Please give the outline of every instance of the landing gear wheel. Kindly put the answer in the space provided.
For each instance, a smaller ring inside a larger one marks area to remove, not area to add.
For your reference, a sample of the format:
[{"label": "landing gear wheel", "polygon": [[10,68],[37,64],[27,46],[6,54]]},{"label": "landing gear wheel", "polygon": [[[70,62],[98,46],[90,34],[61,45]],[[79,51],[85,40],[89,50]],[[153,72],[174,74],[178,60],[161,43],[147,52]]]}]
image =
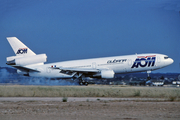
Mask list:
[{"label": "landing gear wheel", "polygon": [[147,80],[150,80],[151,78],[152,77],[147,77]]},{"label": "landing gear wheel", "polygon": [[78,82],[80,83],[78,84],[82,86],[84,84],[82,82]]},{"label": "landing gear wheel", "polygon": [[85,82],[84,85],[88,86],[88,82]]}]

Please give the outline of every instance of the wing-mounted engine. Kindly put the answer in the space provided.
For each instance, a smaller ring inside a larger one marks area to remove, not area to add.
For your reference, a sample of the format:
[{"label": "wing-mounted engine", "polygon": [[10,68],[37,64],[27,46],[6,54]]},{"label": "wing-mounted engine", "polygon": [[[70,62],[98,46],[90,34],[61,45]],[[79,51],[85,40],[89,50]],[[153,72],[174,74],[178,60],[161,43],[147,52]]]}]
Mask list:
[{"label": "wing-mounted engine", "polygon": [[7,57],[7,63],[5,64],[10,65],[14,65],[23,66],[35,64],[41,63],[42,64],[47,61],[47,57],[46,54],[38,54],[40,55],[25,56],[15,56]]},{"label": "wing-mounted engine", "polygon": [[114,78],[114,74],[115,74],[113,70],[105,69],[103,70],[102,70],[99,72],[93,75],[93,77],[98,78],[103,78],[107,79]]},{"label": "wing-mounted engine", "polygon": [[113,70],[102,70],[101,73],[101,78],[114,78],[114,74],[115,74]]}]

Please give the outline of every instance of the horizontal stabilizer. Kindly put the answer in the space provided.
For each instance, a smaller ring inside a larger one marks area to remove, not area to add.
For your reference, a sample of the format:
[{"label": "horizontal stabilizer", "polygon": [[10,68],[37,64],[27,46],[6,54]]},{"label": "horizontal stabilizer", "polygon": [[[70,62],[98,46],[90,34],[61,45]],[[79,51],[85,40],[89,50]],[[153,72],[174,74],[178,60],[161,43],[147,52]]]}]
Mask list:
[{"label": "horizontal stabilizer", "polygon": [[15,66],[17,65],[13,66],[13,67],[18,69],[24,72],[40,72],[40,71],[26,67],[20,66]]}]

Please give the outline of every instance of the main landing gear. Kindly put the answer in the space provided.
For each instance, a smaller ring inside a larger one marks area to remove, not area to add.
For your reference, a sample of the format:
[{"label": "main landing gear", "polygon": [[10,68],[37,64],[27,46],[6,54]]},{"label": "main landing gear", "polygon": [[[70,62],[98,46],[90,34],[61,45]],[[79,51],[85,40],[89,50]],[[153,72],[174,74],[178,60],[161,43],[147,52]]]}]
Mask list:
[{"label": "main landing gear", "polygon": [[88,86],[89,83],[85,80],[83,79],[84,77],[85,76],[81,73],[75,73],[74,78],[74,80],[78,80],[79,81],[79,85],[82,86],[83,85]]},{"label": "main landing gear", "polygon": [[79,81],[79,85],[83,86],[82,85],[88,86],[89,83],[88,82],[81,79]]}]

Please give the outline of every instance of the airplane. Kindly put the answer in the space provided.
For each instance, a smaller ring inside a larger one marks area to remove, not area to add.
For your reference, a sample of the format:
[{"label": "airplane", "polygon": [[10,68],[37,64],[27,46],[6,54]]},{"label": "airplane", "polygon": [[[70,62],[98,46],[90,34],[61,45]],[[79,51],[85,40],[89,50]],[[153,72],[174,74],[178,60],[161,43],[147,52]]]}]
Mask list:
[{"label": "airplane", "polygon": [[12,48],[16,55],[16,56],[7,57],[7,62],[6,64],[11,66],[17,69],[17,73],[25,76],[42,77],[50,78],[55,79],[65,79],[69,78],[79,80],[79,85],[88,85],[88,82],[84,79],[89,78],[96,78],[107,79],[114,78],[114,75],[117,74],[129,73],[138,72],[147,72],[148,76],[147,80],[148,79],[150,79],[149,74],[151,71],[159,69],[167,66],[173,63],[173,59],[169,58],[167,55],[154,53],[142,54],[138,54],[122,56],[105,57],[101,58],[84,59],[80,60],[73,60],[69,61],[59,62],[44,64],[44,62],[47,62],[47,58],[46,54],[36,54],[18,39],[15,37],[7,37],[7,39]]}]

